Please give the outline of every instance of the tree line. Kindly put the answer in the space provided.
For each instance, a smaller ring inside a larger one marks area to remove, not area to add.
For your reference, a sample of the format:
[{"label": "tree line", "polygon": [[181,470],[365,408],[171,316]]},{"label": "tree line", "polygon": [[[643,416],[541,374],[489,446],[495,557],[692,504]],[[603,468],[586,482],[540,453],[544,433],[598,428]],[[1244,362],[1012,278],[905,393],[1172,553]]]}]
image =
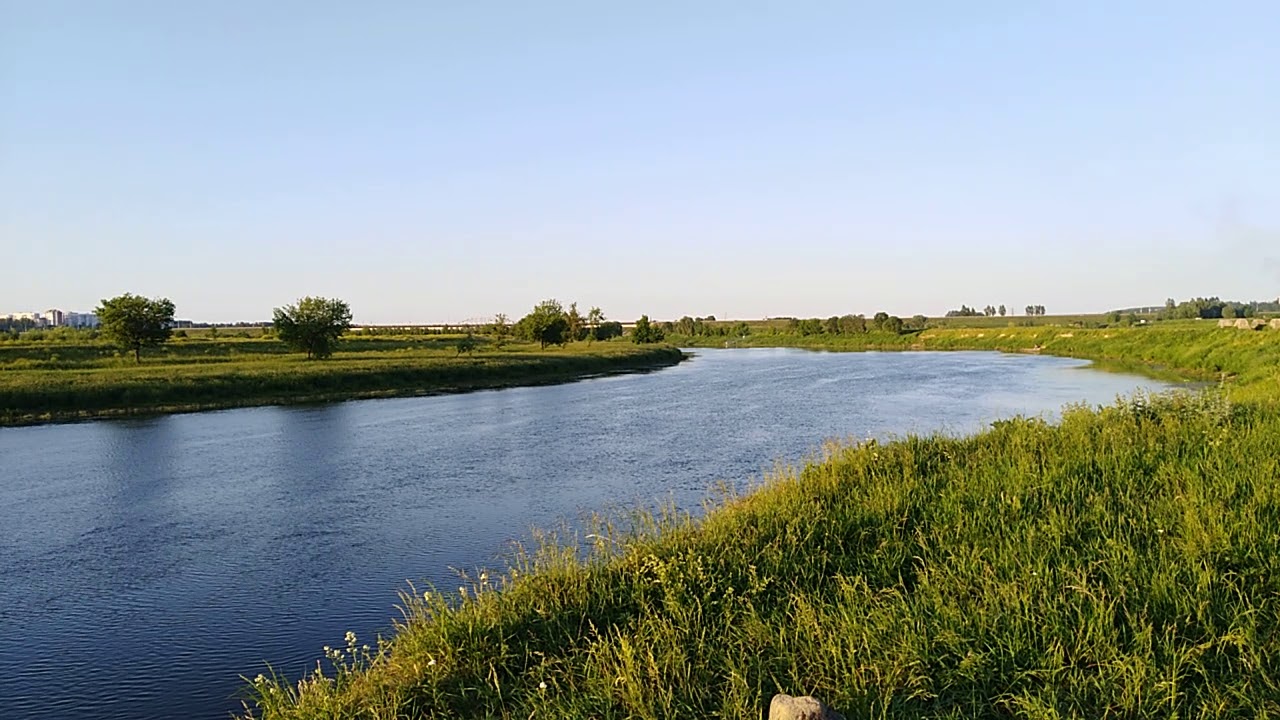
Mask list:
[{"label": "tree line", "polygon": [[1225,301],[1216,296],[1208,298],[1198,297],[1178,303],[1172,297],[1165,301],[1164,309],[1157,314],[1157,319],[1214,319],[1251,318],[1262,312],[1273,312],[1280,311],[1280,300],[1273,302],[1250,301],[1252,302]]},{"label": "tree line", "polygon": [[[579,341],[602,341],[622,336],[625,332],[620,322],[608,320],[599,307],[591,307],[586,314],[581,313],[576,302],[565,308],[555,298],[540,302],[514,325],[504,314],[499,314],[480,331],[491,337],[491,343],[499,348],[512,337],[539,344],[541,348]],[[95,311],[99,319],[98,336],[133,354],[136,362],[140,362],[143,349],[163,345],[173,337],[175,306],[168,298],[147,298],[128,293],[102,301]],[[292,304],[274,309],[271,327],[280,341],[311,359],[322,359],[332,356],[340,339],[351,327],[353,316],[349,305],[340,299],[306,296]],[[662,342],[664,331],[642,315],[631,334],[635,343]],[[472,352],[477,345],[474,329],[467,329],[466,335],[455,344],[459,354]]]},{"label": "tree line", "polygon": [[[950,310],[945,313],[945,317],[992,317],[996,316],[1005,317],[1010,312],[1004,304],[998,306],[988,305],[980,311],[975,308],[962,304],[959,309]],[[1045,305],[1027,305],[1024,309],[1026,316],[1045,316]]]}]

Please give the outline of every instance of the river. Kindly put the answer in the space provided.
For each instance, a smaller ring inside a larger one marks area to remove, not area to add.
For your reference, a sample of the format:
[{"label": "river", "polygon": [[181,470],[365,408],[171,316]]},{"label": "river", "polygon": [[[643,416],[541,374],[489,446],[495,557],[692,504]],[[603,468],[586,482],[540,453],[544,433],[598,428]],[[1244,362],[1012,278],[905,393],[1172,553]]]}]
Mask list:
[{"label": "river", "polygon": [[745,484],[775,464],[801,460],[828,438],[888,437],[909,433],[968,433],[1013,414],[1053,415],[1067,402],[1107,403],[1136,389],[1165,387],[1144,378],[1083,369],[1086,363],[1069,359],[987,353],[819,353],[785,349],[699,350],[693,360],[659,372],[602,378],[570,384],[430,397],[359,401],[315,406],[254,408],[129,420],[0,429],[0,702],[6,718],[110,719],[221,718],[240,707],[241,678],[272,667],[296,678],[351,629],[366,643],[390,627],[398,592],[410,581],[456,587],[454,569],[500,564],[503,553],[534,526],[548,526],[605,508],[670,501],[694,509],[717,481]]}]

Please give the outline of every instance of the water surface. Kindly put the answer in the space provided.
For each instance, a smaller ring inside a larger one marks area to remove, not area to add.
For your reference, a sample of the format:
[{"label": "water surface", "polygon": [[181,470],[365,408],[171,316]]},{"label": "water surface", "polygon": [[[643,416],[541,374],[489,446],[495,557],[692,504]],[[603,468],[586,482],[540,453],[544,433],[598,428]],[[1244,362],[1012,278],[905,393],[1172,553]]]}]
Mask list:
[{"label": "water surface", "polygon": [[651,504],[667,500],[695,508],[718,480],[743,484],[780,460],[795,462],[827,439],[932,432],[968,433],[1011,414],[1052,414],[1068,402],[1105,403],[1155,381],[1089,370],[1078,360],[988,353],[819,353],[780,349],[700,351],[694,360],[656,373],[603,378],[572,384],[444,396],[360,401],[319,406],[254,408],[136,420],[0,429],[0,659],[0,704],[5,718],[223,718],[239,707],[240,675],[255,675],[267,663],[295,677],[352,629],[364,640],[389,627],[397,594],[409,580],[455,587],[454,569],[493,563],[532,526],[545,526],[611,505]]}]

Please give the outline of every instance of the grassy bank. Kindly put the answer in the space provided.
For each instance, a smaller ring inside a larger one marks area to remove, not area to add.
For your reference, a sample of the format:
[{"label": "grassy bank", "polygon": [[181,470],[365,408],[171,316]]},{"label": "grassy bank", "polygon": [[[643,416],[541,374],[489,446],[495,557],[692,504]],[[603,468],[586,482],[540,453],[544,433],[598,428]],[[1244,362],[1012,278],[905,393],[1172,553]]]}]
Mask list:
[{"label": "grassy bank", "polygon": [[1259,718],[1280,715],[1280,398],[1276,350],[1262,334],[1093,335],[1051,336],[935,336],[933,347],[1029,348],[1161,365],[1190,373],[1227,372],[1232,393],[1138,398],[1104,409],[1071,408],[1057,425],[1026,419],[1007,420],[972,438],[909,438],[893,443],[828,448],[827,456],[795,471],[780,472],[753,494],[722,499],[700,519],[677,513],[630,518],[625,533],[606,523],[582,538],[548,538],[504,574],[474,580],[459,594],[421,593],[403,598],[406,617],[394,636],[366,653],[355,641],[331,652],[321,671],[297,684],[262,676],[251,683],[256,715],[268,718],[588,718],[759,717],[773,692],[816,693],[853,718],[1082,717]]},{"label": "grassy bank", "polygon": [[577,343],[565,348],[540,349],[535,345],[510,344],[500,348],[482,345],[473,353],[461,356],[453,347],[454,339],[430,338],[359,339],[344,343],[341,350],[326,361],[309,361],[271,339],[188,340],[171,343],[138,365],[105,344],[0,344],[0,425],[7,425],[246,406],[426,394],[567,381],[587,376],[652,369],[680,362],[681,354],[671,346],[638,346],[625,342]]}]

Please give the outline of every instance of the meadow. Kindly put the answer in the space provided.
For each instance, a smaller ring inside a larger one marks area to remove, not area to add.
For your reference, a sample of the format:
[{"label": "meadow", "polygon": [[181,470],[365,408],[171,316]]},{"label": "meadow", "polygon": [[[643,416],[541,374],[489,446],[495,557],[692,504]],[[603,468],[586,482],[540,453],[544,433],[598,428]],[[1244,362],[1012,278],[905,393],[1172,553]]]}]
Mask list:
[{"label": "meadow", "polygon": [[489,339],[477,336],[475,350],[463,354],[456,348],[460,336],[354,336],[344,340],[332,358],[312,362],[275,339],[245,332],[246,337],[212,337],[206,334],[178,339],[145,353],[140,364],[110,345],[96,342],[0,342],[0,425],[10,425],[270,404],[281,404],[438,393],[565,381],[593,375],[650,369],[680,362],[682,354],[670,346],[637,346],[628,342],[573,343],[566,347],[541,349],[536,344],[509,342],[496,347]]},{"label": "meadow", "polygon": [[[1060,328],[946,329],[904,337],[897,349],[993,349],[1077,355],[1216,381],[1213,389],[1123,400],[1108,408],[1068,407],[1059,423],[1020,418],[1002,421],[969,438],[905,437],[893,442],[833,445],[802,467],[778,470],[751,493],[712,498],[701,515],[677,512],[604,517],[581,531],[541,534],[505,568],[464,577],[458,589],[415,589],[402,595],[403,618],[393,635],[365,645],[350,634],[301,682],[265,673],[250,681],[247,714],[265,718],[663,718],[686,717],[759,718],[773,693],[815,694],[852,718],[1260,718],[1280,714],[1280,335],[1172,324],[1085,332]],[[887,340],[865,334],[861,350]]]}]

